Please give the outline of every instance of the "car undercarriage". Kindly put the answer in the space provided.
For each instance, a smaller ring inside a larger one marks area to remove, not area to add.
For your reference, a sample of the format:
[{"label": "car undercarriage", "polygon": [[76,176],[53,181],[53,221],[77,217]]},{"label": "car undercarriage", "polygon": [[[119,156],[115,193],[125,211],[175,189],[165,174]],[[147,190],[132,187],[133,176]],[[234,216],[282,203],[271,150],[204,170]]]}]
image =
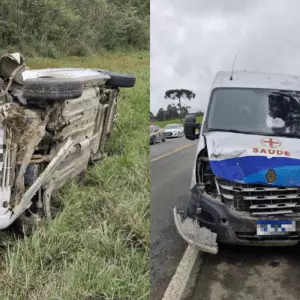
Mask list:
[{"label": "car undercarriage", "polygon": [[53,218],[52,199],[52,194],[65,184],[69,180],[77,178],[84,173],[89,163],[100,160],[104,155],[104,145],[110,134],[117,116],[117,110],[120,88],[125,87],[133,87],[135,83],[135,75],[121,74],[95,69],[83,69],[75,68],[31,70],[26,66],[24,58],[18,53],[4,55],[0,59],[0,209],[0,229],[6,228],[18,219],[28,223]]}]

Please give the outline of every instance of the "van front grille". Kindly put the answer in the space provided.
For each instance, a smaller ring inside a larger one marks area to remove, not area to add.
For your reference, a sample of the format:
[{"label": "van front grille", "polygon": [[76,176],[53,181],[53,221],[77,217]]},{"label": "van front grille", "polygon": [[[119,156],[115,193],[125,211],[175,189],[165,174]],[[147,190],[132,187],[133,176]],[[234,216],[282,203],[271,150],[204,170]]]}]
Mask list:
[{"label": "van front grille", "polygon": [[300,187],[278,187],[258,185],[247,185],[233,182],[222,179],[217,179],[219,190],[224,202],[230,207],[231,207],[238,211],[243,211],[249,213],[253,216],[274,216],[285,215],[300,214]]}]

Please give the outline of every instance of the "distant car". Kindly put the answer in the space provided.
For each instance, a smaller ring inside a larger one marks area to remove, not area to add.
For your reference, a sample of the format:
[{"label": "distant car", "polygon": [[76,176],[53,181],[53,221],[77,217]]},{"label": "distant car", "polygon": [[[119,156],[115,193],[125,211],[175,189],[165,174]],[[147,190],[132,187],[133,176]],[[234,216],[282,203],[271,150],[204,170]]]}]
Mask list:
[{"label": "distant car", "polygon": [[169,124],[165,126],[164,130],[166,138],[178,137],[176,138],[178,138],[184,135],[184,129],[182,125],[180,124]]},{"label": "distant car", "polygon": [[159,127],[160,126],[154,125],[150,125],[150,144],[154,145],[155,144],[159,141],[165,142],[166,138],[165,135],[164,130]]}]

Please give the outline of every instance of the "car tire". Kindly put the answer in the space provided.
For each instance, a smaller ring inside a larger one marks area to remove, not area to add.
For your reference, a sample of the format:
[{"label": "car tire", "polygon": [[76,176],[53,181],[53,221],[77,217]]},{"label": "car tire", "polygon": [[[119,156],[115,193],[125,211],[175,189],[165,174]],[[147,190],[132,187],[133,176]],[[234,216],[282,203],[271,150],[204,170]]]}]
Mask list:
[{"label": "car tire", "polygon": [[133,87],[135,86],[136,78],[136,76],[131,74],[123,74],[112,72],[105,71],[101,71],[102,73],[111,77],[106,83],[106,85],[117,88],[118,87],[128,88]]},{"label": "car tire", "polygon": [[150,145],[154,145],[155,143],[155,137],[153,136],[151,136],[150,143]]},{"label": "car tire", "polygon": [[82,81],[70,79],[46,78],[32,78],[26,80],[23,85],[23,95],[26,99],[39,100],[44,100],[55,101],[71,99],[79,98],[83,94],[84,85]]}]

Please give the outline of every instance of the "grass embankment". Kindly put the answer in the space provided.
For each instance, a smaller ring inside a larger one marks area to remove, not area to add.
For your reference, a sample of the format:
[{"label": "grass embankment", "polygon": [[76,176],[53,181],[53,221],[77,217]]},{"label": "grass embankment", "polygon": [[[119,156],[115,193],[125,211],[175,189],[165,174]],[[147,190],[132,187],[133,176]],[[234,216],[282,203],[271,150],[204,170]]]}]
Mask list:
[{"label": "grass embankment", "polygon": [[90,299],[148,299],[150,290],[148,257],[150,224],[149,217],[150,212],[149,149],[149,55],[146,51],[133,54],[106,54],[99,57],[86,58],[70,57],[57,60],[49,59],[29,59],[27,64],[33,68],[56,67],[94,67],[123,72],[133,73],[137,74],[137,83],[133,89],[122,89],[119,107],[119,116],[114,132],[107,146],[107,151],[111,155],[99,164],[89,169],[85,184],[82,188],[74,184],[69,184],[61,191],[61,198],[64,208],[59,216],[24,240],[16,241],[13,247],[9,248],[3,256],[3,262],[0,280],[0,299],[48,299]]},{"label": "grass embankment", "polygon": [[[155,122],[155,123],[162,128],[164,128],[166,125],[171,124],[182,124],[183,126],[183,121],[182,123],[180,119],[174,119],[172,120],[159,121]],[[201,123],[202,121],[202,117],[200,116],[201,117],[196,117],[197,122]]]}]

